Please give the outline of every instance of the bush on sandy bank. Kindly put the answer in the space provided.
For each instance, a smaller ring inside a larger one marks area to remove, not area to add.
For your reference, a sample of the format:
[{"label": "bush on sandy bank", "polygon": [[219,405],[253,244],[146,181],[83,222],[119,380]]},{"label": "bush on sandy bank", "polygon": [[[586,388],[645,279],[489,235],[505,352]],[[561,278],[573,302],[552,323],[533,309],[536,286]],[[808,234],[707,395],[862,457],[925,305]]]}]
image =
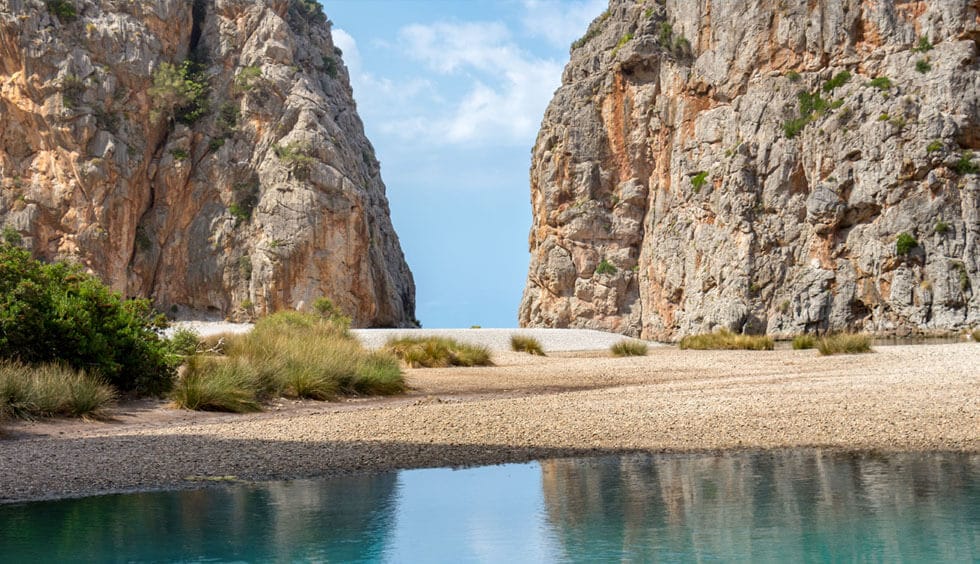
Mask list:
[{"label": "bush on sandy bank", "polygon": [[400,393],[405,387],[398,360],[388,353],[366,351],[349,332],[346,325],[320,316],[288,311],[261,318],[250,333],[204,340],[201,348],[215,349],[218,354],[200,354],[190,358],[172,396],[175,405],[183,408],[242,412],[258,410],[261,400],[280,396],[326,400],[333,399],[339,395],[367,395]]},{"label": "bush on sandy bank", "polygon": [[407,365],[413,368],[423,367],[476,366],[487,366],[492,365],[490,352],[486,347],[459,342],[449,338],[435,337],[405,337],[389,340],[385,349],[404,361]]},{"label": "bush on sandy bank", "polygon": [[624,340],[611,346],[610,351],[613,355],[618,357],[639,356],[647,356],[648,348],[647,344],[636,340]]},{"label": "bush on sandy bank", "polygon": [[541,343],[533,337],[522,335],[512,335],[510,341],[511,349],[516,352],[525,352],[534,355],[545,356]]},{"label": "bush on sandy bank", "polygon": [[869,335],[861,334],[856,334],[843,333],[820,337],[817,341],[817,348],[822,355],[868,353],[872,352],[872,339]]},{"label": "bush on sandy bank", "polygon": [[105,409],[115,401],[116,393],[112,387],[97,379],[63,365],[50,364],[28,365],[16,362],[0,361],[0,420],[9,417],[29,419],[37,417],[99,417]]},{"label": "bush on sandy bank", "polygon": [[46,264],[36,260],[24,249],[0,243],[0,360],[15,360],[29,364],[59,362],[102,378],[118,390],[143,395],[163,394],[170,389],[177,363],[166,342],[158,333],[166,324],[163,316],[154,311],[147,300],[124,300],[96,278],[83,272],[80,266],[62,263]]},{"label": "bush on sandy bank", "polygon": [[814,335],[808,334],[801,334],[794,337],[792,341],[792,348],[795,350],[803,350],[816,348],[817,343],[817,339]]},{"label": "bush on sandy bank", "polygon": [[764,335],[752,335],[736,334],[726,329],[722,329],[713,333],[687,336],[681,339],[679,349],[708,350],[774,350],[774,342],[772,338]]}]

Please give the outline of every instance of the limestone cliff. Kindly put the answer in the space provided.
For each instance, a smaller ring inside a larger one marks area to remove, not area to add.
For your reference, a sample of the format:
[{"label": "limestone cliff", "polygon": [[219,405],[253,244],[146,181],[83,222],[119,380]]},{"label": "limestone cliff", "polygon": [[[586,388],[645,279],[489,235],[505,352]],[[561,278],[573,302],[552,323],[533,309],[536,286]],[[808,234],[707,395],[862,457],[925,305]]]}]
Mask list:
[{"label": "limestone cliff", "polygon": [[574,46],[559,89],[547,111],[532,156],[531,181],[533,224],[530,236],[531,264],[519,316],[523,326],[588,327],[665,340],[722,327],[787,336],[801,331],[860,330],[899,334],[940,332],[980,324],[980,156],[970,152],[980,148],[980,3],[976,0],[888,1],[862,0],[614,0]]},{"label": "limestone cliff", "polygon": [[151,296],[162,310],[182,315],[213,314],[241,318],[281,308],[301,306],[324,294],[353,316],[355,325],[402,326],[414,324],[414,284],[393,229],[378,163],[357,114],[342,54],[332,43],[329,21],[313,0],[0,0],[0,223],[9,237],[19,238],[41,258],[77,260],[125,295]]}]

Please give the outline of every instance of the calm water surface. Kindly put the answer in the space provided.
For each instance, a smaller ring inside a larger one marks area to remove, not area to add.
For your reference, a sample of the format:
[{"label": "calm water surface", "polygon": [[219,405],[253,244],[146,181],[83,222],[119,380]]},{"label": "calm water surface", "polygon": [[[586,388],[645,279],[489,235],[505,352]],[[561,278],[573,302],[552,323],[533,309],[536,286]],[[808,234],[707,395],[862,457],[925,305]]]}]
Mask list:
[{"label": "calm water surface", "polygon": [[128,494],[0,507],[0,561],[7,563],[69,561],[118,562],[187,561],[459,562],[750,561],[980,562],[980,455],[840,455],[807,450],[759,454],[634,456],[559,460],[458,470],[416,470],[370,476],[241,485],[192,491]]}]

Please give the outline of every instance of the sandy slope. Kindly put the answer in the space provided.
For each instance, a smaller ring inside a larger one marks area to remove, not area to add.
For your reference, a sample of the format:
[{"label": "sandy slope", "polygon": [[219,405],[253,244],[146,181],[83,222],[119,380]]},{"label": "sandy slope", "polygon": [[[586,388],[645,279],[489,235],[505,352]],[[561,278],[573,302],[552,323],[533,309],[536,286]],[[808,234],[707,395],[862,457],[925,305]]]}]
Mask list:
[{"label": "sandy slope", "polygon": [[408,370],[411,394],[395,398],[354,400],[335,403],[285,402],[267,413],[255,415],[195,414],[142,404],[118,415],[118,422],[15,424],[0,445],[0,500],[9,501],[144,488],[195,487],[203,482],[187,478],[203,476],[234,476],[245,481],[421,467],[493,463],[575,455],[633,451],[675,451],[812,446],[859,450],[940,450],[980,452],[980,344],[880,347],[874,355],[820,357],[815,351],[735,352],[697,352],[659,346],[646,358],[616,359],[596,353],[570,353],[542,358],[503,352],[495,354],[498,366],[485,368]]}]

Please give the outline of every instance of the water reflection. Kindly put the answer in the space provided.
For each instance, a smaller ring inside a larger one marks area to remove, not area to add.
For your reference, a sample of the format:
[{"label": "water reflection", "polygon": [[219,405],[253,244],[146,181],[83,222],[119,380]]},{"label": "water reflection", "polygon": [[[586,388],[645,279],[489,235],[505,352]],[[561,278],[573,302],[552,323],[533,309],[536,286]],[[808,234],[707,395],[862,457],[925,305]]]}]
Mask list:
[{"label": "water reflection", "polygon": [[971,562],[980,558],[980,457],[957,455],[914,455],[862,456],[804,452],[717,456],[638,456],[590,460],[559,460],[542,462],[542,482],[547,518],[559,542],[562,561],[608,560],[647,561],[668,558],[696,559],[733,558],[761,561],[797,561],[828,558],[838,560],[893,560],[915,555],[928,559]]},{"label": "water reflection", "polygon": [[812,451],[790,451],[764,454],[635,456],[561,460],[460,470],[439,469],[331,479],[283,482],[192,491],[133,494],[0,507],[0,562],[90,561],[182,561],[473,562],[698,561],[718,559],[744,561],[980,561],[980,456],[947,454],[927,455],[848,456]]}]

